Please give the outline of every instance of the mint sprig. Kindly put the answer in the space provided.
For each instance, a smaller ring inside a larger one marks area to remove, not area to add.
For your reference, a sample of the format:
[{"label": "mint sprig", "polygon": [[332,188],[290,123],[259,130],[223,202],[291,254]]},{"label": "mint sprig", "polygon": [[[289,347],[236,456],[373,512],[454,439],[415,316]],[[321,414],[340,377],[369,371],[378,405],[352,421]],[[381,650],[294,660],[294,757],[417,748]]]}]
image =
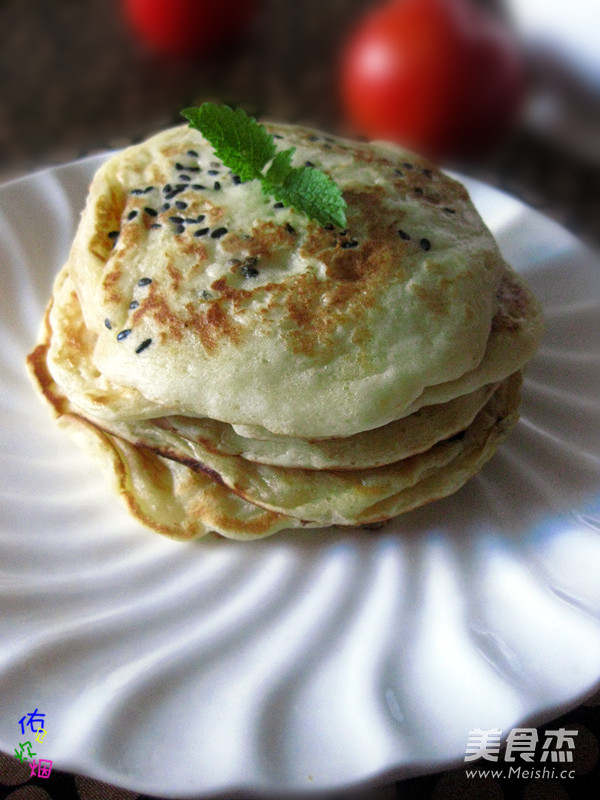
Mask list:
[{"label": "mint sprig", "polygon": [[189,122],[191,127],[199,130],[213,147],[217,157],[244,181],[255,179],[260,181],[264,193],[269,195],[324,225],[330,223],[346,228],[346,203],[338,186],[327,174],[313,167],[292,167],[291,162],[295,148],[277,151],[273,136],[267,132],[266,128],[240,109],[234,110],[227,106],[205,103],[199,107],[186,108],[181,113]]}]

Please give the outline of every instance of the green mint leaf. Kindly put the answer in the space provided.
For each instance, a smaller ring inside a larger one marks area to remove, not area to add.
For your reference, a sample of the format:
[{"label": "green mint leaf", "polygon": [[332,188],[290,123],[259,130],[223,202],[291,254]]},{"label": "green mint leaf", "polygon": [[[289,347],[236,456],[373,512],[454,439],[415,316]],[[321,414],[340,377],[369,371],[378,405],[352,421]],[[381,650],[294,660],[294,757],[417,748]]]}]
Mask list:
[{"label": "green mint leaf", "polygon": [[221,106],[211,103],[205,103],[199,108],[186,108],[181,113],[190,123],[190,127],[197,128],[213,147],[218,158],[244,181],[258,178],[262,170],[275,155],[276,150],[273,138],[262,125],[258,124],[254,118],[250,117],[241,109],[233,110],[225,105]]},{"label": "green mint leaf", "polygon": [[341,227],[346,227],[346,219],[345,214],[346,204],[336,183],[327,175],[321,171],[310,167],[292,169],[281,186],[272,186],[272,193],[276,199],[297,210],[301,211],[322,224],[332,223]]},{"label": "green mint leaf", "polygon": [[[204,103],[201,107],[184,109],[181,113],[189,122],[191,128],[196,128],[213,147],[217,157],[244,181],[260,179],[264,193],[272,195],[278,200],[324,225],[331,223],[346,228],[345,202],[338,186],[330,177],[320,170],[310,167],[292,168],[291,161],[296,149],[292,148],[277,152],[273,136],[268,133],[265,127],[240,109],[234,110],[227,106],[221,106],[211,103]],[[263,172],[269,161],[271,165]]]},{"label": "green mint leaf", "polygon": [[283,184],[288,175],[292,171],[291,160],[296,148],[292,148],[277,152],[265,176],[265,180],[263,186],[268,193],[272,193],[269,186]]}]

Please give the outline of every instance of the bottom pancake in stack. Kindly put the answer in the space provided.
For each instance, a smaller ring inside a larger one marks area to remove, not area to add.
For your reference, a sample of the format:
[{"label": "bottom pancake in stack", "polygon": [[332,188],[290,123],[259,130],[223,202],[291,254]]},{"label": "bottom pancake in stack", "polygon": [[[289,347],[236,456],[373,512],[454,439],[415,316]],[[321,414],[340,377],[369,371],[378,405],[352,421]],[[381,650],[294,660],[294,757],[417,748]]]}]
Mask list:
[{"label": "bottom pancake in stack", "polygon": [[29,358],[29,367],[38,388],[62,424],[94,451],[113,476],[117,489],[134,516],[147,526],[174,538],[189,539],[214,531],[230,538],[251,539],[270,535],[284,528],[361,525],[382,521],[454,492],[485,464],[517,421],[521,380],[519,370],[498,383],[487,384],[446,402],[424,406],[412,414],[376,429],[340,439],[308,440],[272,435],[258,439],[240,435],[232,425],[214,420],[174,415],[129,421],[111,421],[95,418],[73,404],[52,375],[48,365],[61,365],[57,371],[71,376],[71,391],[75,385],[99,404],[118,404],[121,387],[114,386],[93,368],[92,356],[95,338],[85,327],[76,293],[65,267],[56,280],[55,291],[45,319],[42,340]]}]

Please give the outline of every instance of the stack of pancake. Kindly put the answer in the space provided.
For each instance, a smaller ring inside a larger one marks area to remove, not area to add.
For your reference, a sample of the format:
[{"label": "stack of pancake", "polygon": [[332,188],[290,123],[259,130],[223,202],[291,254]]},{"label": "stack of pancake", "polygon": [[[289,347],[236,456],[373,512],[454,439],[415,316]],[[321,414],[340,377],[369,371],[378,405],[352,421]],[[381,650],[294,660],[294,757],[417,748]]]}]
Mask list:
[{"label": "stack of pancake", "polygon": [[243,182],[218,160],[199,132],[183,127],[166,131],[109,159],[95,176],[68,262],[56,278],[40,341],[28,360],[34,380],[61,422],[91,446],[113,474],[119,492],[140,522],[182,540],[213,531],[232,538],[257,538],[285,528],[368,524],[381,521],[458,490],[492,455],[518,417],[520,370],[539,344],[542,328],[540,309],[528,288],[504,261],[462,186],[416,156],[384,145],[355,143],[296,126],[270,126],[280,147],[295,147],[294,165],[312,164],[333,176],[347,201],[347,230],[322,225],[264,195],[257,181]]}]

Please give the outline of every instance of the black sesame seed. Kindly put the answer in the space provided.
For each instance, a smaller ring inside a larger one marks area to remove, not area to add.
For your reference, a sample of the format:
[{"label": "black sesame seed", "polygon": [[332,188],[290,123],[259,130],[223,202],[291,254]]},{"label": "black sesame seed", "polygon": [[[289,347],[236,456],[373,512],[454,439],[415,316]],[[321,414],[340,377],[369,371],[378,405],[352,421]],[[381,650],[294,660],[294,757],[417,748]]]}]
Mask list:
[{"label": "black sesame seed", "polygon": [[451,214],[455,214],[456,213],[455,209],[450,208],[448,207],[444,207],[443,210],[447,213]]},{"label": "black sesame seed", "polygon": [[259,270],[255,267],[251,265],[244,264],[241,268],[241,272],[245,278],[250,278],[255,277],[259,275]]},{"label": "black sesame seed", "polygon": [[[180,192],[188,188],[186,184],[187,183],[180,183],[176,184],[175,189],[179,192]],[[189,180],[189,177],[185,176],[179,176],[181,181],[186,179]]]},{"label": "black sesame seed", "polygon": [[305,166],[308,167],[315,167],[315,164],[312,162],[307,160],[306,162],[305,160]]},{"label": "black sesame seed", "polygon": [[147,338],[149,339],[145,339],[135,350],[135,353],[138,354],[140,353],[148,347],[149,347],[152,342],[152,338]]},{"label": "black sesame seed", "polygon": [[175,204],[176,208],[182,210],[186,209],[188,204],[186,202],[182,201],[176,201]]},{"label": "black sesame seed", "polygon": [[282,202],[278,202],[273,205],[273,208],[278,209],[284,208],[284,203]]},{"label": "black sesame seed", "polygon": [[433,176],[433,174],[431,170],[427,168],[426,168],[422,170],[423,175],[424,175],[428,178],[432,178]]},{"label": "black sesame seed", "polygon": [[188,150],[187,153],[189,156],[198,158],[198,153],[194,150]]},{"label": "black sesame seed", "polygon": [[157,229],[162,227],[163,226],[159,223],[155,223],[150,226],[152,230],[153,229]]},{"label": "black sesame seed", "polygon": [[182,171],[185,169],[181,163],[177,162],[175,164],[176,171]]},{"label": "black sesame seed", "polygon": [[166,202],[163,205],[161,210],[164,211],[169,210],[170,208],[170,203]]},{"label": "black sesame seed", "polygon": [[340,236],[347,236],[348,234],[348,228],[345,229],[347,230],[341,231],[340,232]]},{"label": "black sesame seed", "polygon": [[205,219],[205,214],[200,214],[195,220],[196,223],[200,223],[204,221]]},{"label": "black sesame seed", "polygon": [[413,169],[413,164],[412,164],[408,162],[404,162],[403,165],[406,169]]},{"label": "black sesame seed", "polygon": [[210,169],[207,174],[208,174],[212,176],[217,175],[219,174],[219,170],[215,169]]},{"label": "black sesame seed", "polygon": [[210,299],[212,295],[206,290],[202,290],[201,295],[202,299],[206,300]]},{"label": "black sesame seed", "polygon": [[106,328],[110,330],[112,329],[112,325],[109,319],[107,317],[104,322]]},{"label": "black sesame seed", "polygon": [[217,181],[215,181],[214,184],[214,190],[220,190],[221,188],[221,184]]},{"label": "black sesame seed", "polygon": [[173,188],[171,185],[172,184],[166,184],[163,188],[163,192],[168,193],[170,193],[171,192]]},{"label": "black sesame seed", "polygon": [[145,277],[138,280],[138,286],[142,287],[148,285],[152,283],[152,279],[148,277]]},{"label": "black sesame seed", "polygon": [[221,227],[216,229],[212,231],[211,236],[211,238],[216,238],[214,239],[220,238],[226,234],[228,233],[228,229],[224,227]]},{"label": "black sesame seed", "polygon": [[401,240],[407,241],[411,238],[409,234],[402,230],[398,230],[398,234]]},{"label": "black sesame seed", "polygon": [[294,227],[288,222],[287,224],[286,222],[286,229],[288,233],[292,234],[296,234],[296,231]]},{"label": "black sesame seed", "polygon": [[195,190],[205,190],[206,188],[206,186],[201,184],[192,184],[192,186],[191,188]]},{"label": "black sesame seed", "polygon": [[236,174],[234,174],[232,179],[234,184],[238,185],[243,182],[242,181],[240,176]]},{"label": "black sesame seed", "polygon": [[175,216],[170,216],[169,219],[171,221],[178,224],[183,222],[183,218],[179,216],[173,215]]},{"label": "black sesame seed", "polygon": [[324,227],[326,230],[330,230],[328,231],[334,230],[334,226],[335,227],[333,223],[326,223]]},{"label": "black sesame seed", "polygon": [[200,237],[206,235],[209,231],[209,227],[205,227],[196,231],[193,236]]},{"label": "black sesame seed", "polygon": [[139,305],[139,303],[137,300],[133,300],[129,305],[129,309],[132,310],[136,309]]},{"label": "black sesame seed", "polygon": [[132,220],[137,216],[138,212],[137,210],[133,210],[127,215],[127,219],[130,220]]},{"label": "black sesame seed", "polygon": [[198,166],[186,166],[185,169],[186,171],[191,172],[197,172],[201,171],[201,168]]},{"label": "black sesame seed", "polygon": [[118,238],[119,234],[119,233],[118,229],[117,231],[110,231],[108,234],[108,238],[113,239],[114,239]]},{"label": "black sesame seed", "polygon": [[144,207],[144,212],[150,216],[155,217],[156,217],[158,212],[154,209],[150,207]]},{"label": "black sesame seed", "polygon": [[179,174],[179,179],[182,181],[188,182],[191,181],[191,177],[190,176],[185,174],[181,174],[180,176]]},{"label": "black sesame seed", "polygon": [[414,194],[417,196],[422,196],[423,194],[423,189],[419,187],[416,187],[414,190]]},{"label": "black sesame seed", "polygon": [[184,218],[184,223],[191,224],[195,224],[198,222],[197,218]]},{"label": "black sesame seed", "polygon": [[143,193],[148,193],[152,191],[153,191],[154,187],[152,186],[147,186],[143,191]]},{"label": "black sesame seed", "polygon": [[341,247],[344,249],[354,248],[358,246],[358,241],[352,239],[350,240],[346,240],[341,243]]},{"label": "black sesame seed", "polygon": [[131,329],[124,329],[117,334],[117,340],[120,341],[126,338],[130,335],[131,331]]},{"label": "black sesame seed", "polygon": [[178,234],[182,234],[185,230],[185,226],[182,224],[178,224],[175,229],[175,233]]},{"label": "black sesame seed", "polygon": [[273,134],[273,138],[278,139],[283,139],[283,136],[279,134]]},{"label": "black sesame seed", "polygon": [[141,189],[135,189],[130,192],[133,195],[139,195],[143,194],[143,190]]},{"label": "black sesame seed", "polygon": [[425,251],[429,251],[431,247],[431,245],[430,241],[426,238],[422,238],[419,243],[421,248]]}]

